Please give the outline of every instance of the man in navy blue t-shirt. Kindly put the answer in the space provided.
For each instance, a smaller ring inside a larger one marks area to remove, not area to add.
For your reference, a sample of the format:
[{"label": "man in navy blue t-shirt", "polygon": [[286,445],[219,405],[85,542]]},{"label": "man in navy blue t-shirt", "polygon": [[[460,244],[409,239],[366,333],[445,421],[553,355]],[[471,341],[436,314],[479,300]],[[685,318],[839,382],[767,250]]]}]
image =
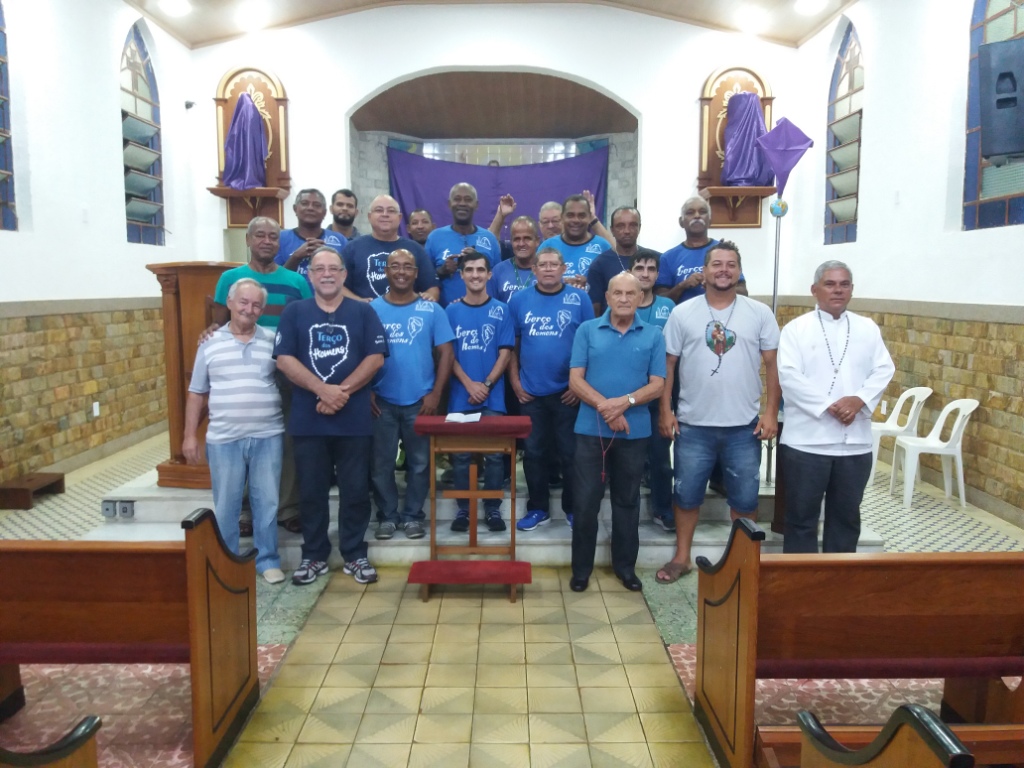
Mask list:
[{"label": "man in navy blue t-shirt", "polygon": [[573,485],[571,475],[575,445],[573,431],[579,400],[569,389],[569,365],[575,333],[581,323],[593,318],[593,308],[587,293],[562,282],[566,267],[561,253],[553,248],[541,248],[536,257],[536,285],[514,294],[509,306],[515,325],[516,346],[509,368],[510,383],[521,405],[522,414],[531,417],[532,429],[525,442],[524,468],[529,494],[527,513],[517,524],[517,529],[527,531],[549,522],[549,482],[552,460],[557,452],[564,478],[562,508],[568,522],[572,524]]},{"label": "man in navy blue t-shirt", "polygon": [[409,251],[415,259],[417,272],[414,288],[421,298],[436,301],[439,297],[439,289],[432,262],[421,245],[398,234],[402,215],[397,201],[389,195],[380,195],[371,202],[368,219],[371,227],[371,233],[351,241],[341,252],[346,268],[346,281],[343,291],[346,297],[367,301],[372,301],[388,292],[387,261],[389,255],[395,250],[402,249]]},{"label": "man in navy blue t-shirt", "polygon": [[370,305],[345,299],[341,292],[346,272],[340,256],[328,246],[322,246],[309,258],[315,298],[288,303],[281,315],[274,354],[280,371],[294,384],[292,407],[286,428],[293,437],[300,494],[300,512],[303,539],[301,564],[292,576],[293,584],[307,584],[328,571],[327,561],[331,547],[328,537],[330,486],[336,477],[339,487],[339,549],[344,560],[344,571],[361,584],[377,581],[377,573],[367,559],[365,536],[370,518],[369,472],[372,435],[369,382],[382,366],[388,349],[384,329]]}]

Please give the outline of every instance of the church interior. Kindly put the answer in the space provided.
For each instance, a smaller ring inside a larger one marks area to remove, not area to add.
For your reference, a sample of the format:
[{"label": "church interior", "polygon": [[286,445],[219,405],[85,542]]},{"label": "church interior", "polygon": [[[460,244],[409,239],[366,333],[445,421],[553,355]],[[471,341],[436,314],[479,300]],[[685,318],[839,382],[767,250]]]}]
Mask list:
[{"label": "church interior", "polygon": [[[516,166],[607,150],[605,209],[634,205],[644,216],[639,243],[662,252],[680,243],[679,206],[703,188],[711,201],[714,235],[740,244],[750,297],[774,305],[780,326],[816,306],[808,288],[819,263],[838,258],[856,274],[852,309],[875,320],[897,370],[873,419],[884,423],[901,393],[917,386],[934,391],[919,414],[918,435],[928,435],[947,404],[967,397],[979,402],[962,435],[963,492],[951,491],[940,456],[923,456],[909,509],[899,479],[889,493],[893,441],[883,440],[862,507],[865,553],[1024,553],[1024,311],[1019,296],[1024,204],[1024,53],[1000,103],[1019,100],[1016,151],[997,158],[984,153],[982,46],[1024,39],[1022,0],[729,0],[561,2],[381,2],[353,0],[0,0],[0,255],[7,277],[0,284],[0,490],[39,477],[29,509],[0,503],[0,558],[4,541],[84,541],[181,539],[184,514],[212,503],[208,492],[184,490],[172,512],[155,470],[174,454],[174,379],[167,341],[174,294],[160,266],[246,261],[245,224],[258,212],[293,228],[296,191],[350,188],[360,199],[357,227],[368,232],[365,207],[377,195],[390,193],[389,151],[478,165]],[[829,728],[851,725],[850,743],[864,748],[899,705],[921,705],[938,715],[952,693],[934,667],[878,665],[876,675],[780,674],[750,682],[749,722],[797,735],[769,757],[735,756],[694,712],[715,709],[698,694],[701,599],[696,572],[666,586],[654,581],[670,540],[645,522],[638,568],[645,592],[627,592],[606,568],[588,593],[568,590],[568,527],[520,536],[520,558],[533,561],[532,580],[511,603],[506,587],[467,585],[439,587],[427,603],[407,580],[421,549],[371,545],[382,580],[364,587],[336,572],[310,586],[256,584],[249,674],[259,699],[207,764],[231,766],[699,766],[799,765],[798,710],[807,709]],[[0,759],[52,745],[85,716],[100,715],[92,765],[157,768],[198,765],[188,662],[169,653],[151,663],[92,664],[84,654],[64,664],[22,664],[26,707],[0,724]],[[776,187],[730,187],[721,181],[723,116],[730,94],[756,92],[769,130],[783,117],[814,141],[789,174],[782,217],[770,210]],[[1018,599],[1013,613],[1012,651],[978,651],[977,669],[998,669],[1011,703],[977,707],[978,720],[1010,725],[963,741],[998,764],[1024,764],[1024,701],[1019,694],[1024,625]],[[272,136],[265,188],[240,192],[223,186],[224,139],[239,92],[254,84]],[[12,664],[17,583],[0,584],[0,706]],[[711,522],[706,556],[715,563],[729,543],[728,513]],[[761,527],[768,529],[775,494],[770,451],[762,468]],[[178,358],[195,355],[189,331],[176,330]],[[999,655],[1016,657],[1016,667],[982,666]],[[70,237],[49,242],[48,216]],[[494,211],[481,204],[476,221],[486,228]],[[111,584],[143,577],[125,569]],[[947,608],[966,622],[965,604]],[[207,327],[197,316],[180,328]],[[985,607],[967,617],[984,624]]]}]

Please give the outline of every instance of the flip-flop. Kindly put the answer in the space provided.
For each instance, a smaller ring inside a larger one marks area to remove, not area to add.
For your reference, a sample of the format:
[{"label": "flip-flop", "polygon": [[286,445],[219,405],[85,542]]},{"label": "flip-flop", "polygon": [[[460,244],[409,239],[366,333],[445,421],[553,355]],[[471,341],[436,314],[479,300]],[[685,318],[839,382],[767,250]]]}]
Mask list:
[{"label": "flip-flop", "polygon": [[681,564],[671,561],[662,566],[656,575],[656,581],[661,584],[671,584],[692,571],[692,567],[688,567]]}]

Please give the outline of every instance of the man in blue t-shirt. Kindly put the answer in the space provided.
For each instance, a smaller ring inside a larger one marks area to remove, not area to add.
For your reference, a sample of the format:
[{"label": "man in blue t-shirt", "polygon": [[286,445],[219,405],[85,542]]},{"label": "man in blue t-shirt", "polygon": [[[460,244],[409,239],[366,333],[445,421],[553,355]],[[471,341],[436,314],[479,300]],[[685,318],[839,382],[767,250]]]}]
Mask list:
[{"label": "man in blue t-shirt", "polygon": [[[388,338],[389,357],[373,384],[372,412],[374,416],[372,481],[377,510],[377,539],[390,539],[400,526],[410,540],[424,537],[423,506],[429,492],[429,437],[415,433],[414,423],[417,416],[435,414],[452,369],[452,331],[444,311],[436,302],[424,300],[414,290],[418,270],[412,252],[398,248],[387,257],[388,291],[370,304],[381,320]],[[399,439],[404,443],[407,469],[407,485],[403,508],[400,514],[395,468]],[[435,349],[438,358],[435,372]]]},{"label": "man in blue t-shirt", "polygon": [[369,472],[372,435],[369,382],[383,365],[387,350],[386,336],[377,314],[364,303],[344,299],[341,289],[344,282],[344,266],[338,253],[324,245],[310,257],[310,271],[315,298],[289,303],[281,316],[274,353],[278,368],[294,384],[292,406],[286,428],[294,443],[300,494],[300,512],[303,539],[302,560],[291,581],[298,585],[310,583],[327,572],[331,545],[328,538],[330,485],[337,478],[340,494],[338,517],[339,549],[344,560],[344,572],[363,584],[377,581],[377,572],[368,561],[365,537],[370,518]]},{"label": "man in blue t-shirt", "polygon": [[582,324],[575,337],[570,364],[570,389],[581,401],[575,428],[576,447],[573,484],[576,488],[572,545],[572,576],[569,588],[578,592],[586,590],[593,569],[598,531],[598,519],[606,478],[609,482],[612,513],[611,558],[613,571],[627,589],[639,592],[643,586],[635,572],[639,543],[640,484],[652,424],[645,404],[658,401],[666,374],[665,341],[659,326],[640,320],[636,311],[642,292],[639,281],[631,274],[618,274],[609,283],[606,299],[610,309],[599,318]]},{"label": "man in blue t-shirt", "polygon": [[344,235],[322,227],[322,223],[327,212],[326,199],[318,189],[303,189],[297,194],[293,208],[298,224],[297,228],[281,231],[278,251],[275,257],[275,262],[299,274],[311,283],[308,272],[309,260],[312,255],[320,246],[327,245],[339,253],[348,242]]},{"label": "man in blue t-shirt", "polygon": [[425,249],[433,262],[441,285],[441,303],[444,307],[465,294],[465,286],[458,270],[458,258],[464,251],[475,250],[484,254],[492,267],[500,261],[500,245],[492,232],[474,225],[473,218],[479,204],[476,188],[467,183],[458,183],[451,188],[449,198],[449,204],[454,224],[433,230],[427,238]]},{"label": "man in blue t-shirt", "polygon": [[514,294],[509,305],[515,326],[516,347],[509,366],[509,379],[524,414],[532,419],[532,431],[525,441],[524,469],[529,495],[526,515],[516,524],[519,530],[527,531],[549,522],[549,482],[552,460],[556,455],[560,459],[564,480],[561,505],[568,523],[572,524],[573,497],[572,466],[575,447],[573,431],[579,400],[568,388],[569,368],[573,339],[580,324],[593,318],[593,307],[586,293],[562,281],[566,268],[562,255],[557,249],[548,247],[538,250],[535,267],[536,285]]},{"label": "man in blue t-shirt", "polygon": [[401,221],[401,212],[397,201],[389,195],[380,195],[371,202],[368,216],[372,234],[353,239],[341,252],[346,268],[346,284],[343,290],[347,297],[367,301],[383,296],[389,289],[387,273],[387,257],[396,249],[405,249],[414,255],[418,272],[414,288],[422,298],[436,302],[439,296],[439,288],[431,261],[420,244],[398,235]]},{"label": "man in blue t-shirt", "polygon": [[510,228],[510,240],[514,258],[502,261],[493,267],[487,286],[487,294],[507,304],[515,293],[531,286],[537,281],[534,272],[535,258],[539,243],[536,223],[528,215],[515,218]]},{"label": "man in blue t-shirt", "polygon": [[[450,394],[449,413],[480,413],[486,416],[505,414],[504,372],[514,346],[514,328],[508,306],[489,296],[487,290],[491,274],[486,257],[474,250],[460,257],[460,271],[468,291],[461,301],[449,305],[446,310],[455,338],[455,358]],[[501,490],[504,474],[503,455],[495,453],[484,454],[484,490],[495,491]],[[471,455],[467,453],[452,456],[455,489],[469,489],[469,467]],[[485,520],[489,530],[499,532],[507,529],[500,512],[501,499],[484,500]],[[471,523],[468,499],[458,499],[458,513],[451,526],[452,531],[465,532]]]},{"label": "man in blue t-shirt", "polygon": [[587,289],[594,304],[595,316],[602,314],[606,308],[605,297],[610,279],[617,274],[630,271],[631,259],[640,254],[657,258],[658,252],[637,245],[641,224],[640,212],[634,207],[622,206],[613,211],[610,220],[611,229],[615,239],[614,246],[600,254],[591,264],[587,274]]},{"label": "man in blue t-shirt", "polygon": [[612,247],[606,238],[590,233],[590,227],[600,221],[593,212],[587,196],[579,194],[569,196],[563,204],[562,211],[563,231],[561,235],[547,239],[541,243],[541,248],[553,247],[562,254],[566,267],[565,280],[578,287],[584,287],[590,265],[600,254]]},{"label": "man in blue t-shirt", "polygon": [[[695,196],[687,200],[682,207],[679,222],[686,234],[684,241],[679,245],[664,252],[661,257],[655,293],[669,298],[677,305],[704,294],[703,275],[704,262],[707,252],[718,242],[708,236],[711,220],[711,207],[703,197]],[[741,273],[737,293],[747,295],[745,277]]]},{"label": "man in blue t-shirt", "polygon": [[[673,440],[661,436],[659,429],[660,405],[655,400],[649,407],[652,431],[648,444],[648,457],[651,514],[653,522],[666,532],[675,532],[675,524],[671,498],[673,479],[670,455]],[[659,267],[658,257],[640,252],[630,260],[630,273],[637,278],[642,292],[637,311],[637,318],[644,322],[663,329],[675,305],[669,298],[652,294]]]}]

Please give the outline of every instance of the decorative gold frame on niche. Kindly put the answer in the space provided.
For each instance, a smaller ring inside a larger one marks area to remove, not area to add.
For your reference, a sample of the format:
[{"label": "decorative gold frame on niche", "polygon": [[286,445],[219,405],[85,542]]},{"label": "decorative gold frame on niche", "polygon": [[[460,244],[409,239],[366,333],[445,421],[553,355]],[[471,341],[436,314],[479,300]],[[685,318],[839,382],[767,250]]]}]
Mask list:
[{"label": "decorative gold frame on niche", "polygon": [[[253,67],[240,67],[228,71],[221,79],[215,96],[218,157],[218,185],[207,189],[213,194],[227,200],[228,228],[246,227],[254,216],[268,216],[283,222],[283,200],[288,196],[291,184],[288,163],[287,97],[282,82],[274,75]],[[238,190],[222,185],[225,160],[225,143],[237,102],[244,92],[252,97],[263,119],[267,132],[269,154],[266,163],[266,187]]]},{"label": "decorative gold frame on niche", "polygon": [[765,79],[752,69],[744,67],[726,67],[713,72],[705,82],[701,98],[700,123],[700,146],[698,187],[710,194],[713,227],[759,228],[761,224],[761,200],[777,191],[775,187],[725,187],[720,180],[724,160],[724,133],[727,122],[728,101],[735,93],[750,92],[757,94],[760,100],[766,127],[772,128],[772,103],[774,99],[770,86]]}]

